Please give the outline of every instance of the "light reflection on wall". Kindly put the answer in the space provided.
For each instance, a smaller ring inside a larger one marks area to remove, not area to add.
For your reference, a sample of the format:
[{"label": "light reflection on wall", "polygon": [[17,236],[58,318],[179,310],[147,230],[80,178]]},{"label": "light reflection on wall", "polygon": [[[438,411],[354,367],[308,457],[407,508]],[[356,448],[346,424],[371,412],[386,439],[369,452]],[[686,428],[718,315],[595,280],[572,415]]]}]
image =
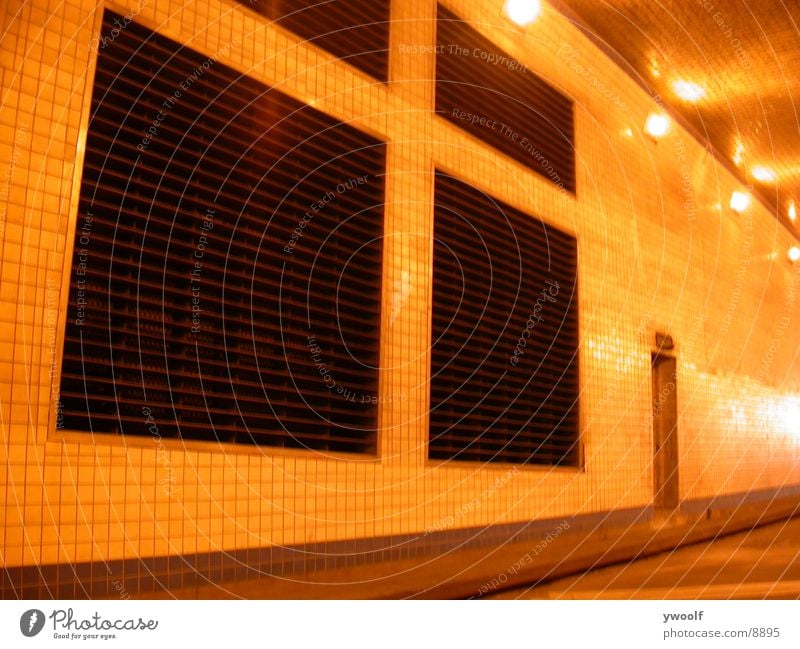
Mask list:
[{"label": "light reflection on wall", "polygon": [[722,395],[716,405],[720,420],[720,427],[726,436],[752,438],[756,436],[777,441],[782,438],[792,442],[793,446],[800,447],[800,395],[786,391],[782,392],[752,379],[738,375],[729,375],[721,376],[701,372],[696,374],[696,380],[705,384],[705,390],[712,400],[716,400],[718,395]]},{"label": "light reflection on wall", "polygon": [[619,335],[611,335],[607,336],[595,336],[586,339],[584,343],[590,357],[600,365],[617,373],[630,374],[635,366],[641,366],[642,361],[649,362],[648,358],[642,354],[641,348],[637,346],[630,346]]}]

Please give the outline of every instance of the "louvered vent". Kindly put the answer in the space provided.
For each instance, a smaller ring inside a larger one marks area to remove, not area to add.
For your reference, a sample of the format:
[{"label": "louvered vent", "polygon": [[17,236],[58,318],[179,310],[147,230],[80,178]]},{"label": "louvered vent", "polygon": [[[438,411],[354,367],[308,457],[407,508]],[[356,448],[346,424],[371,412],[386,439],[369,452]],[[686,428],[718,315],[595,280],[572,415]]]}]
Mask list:
[{"label": "louvered vent", "polygon": [[258,13],[379,80],[388,81],[388,63],[390,12],[390,1],[384,0],[237,0],[240,4],[250,7]]},{"label": "louvered vent", "polygon": [[554,465],[578,464],[578,332],[576,239],[494,199],[463,182],[438,171],[435,186],[433,299],[430,432],[429,453],[431,458]]},{"label": "louvered vent", "polygon": [[[350,452],[373,452],[375,440],[385,145],[352,128],[170,40],[133,23],[99,48],[73,258],[61,390],[64,427],[85,431],[227,441]],[[116,14],[105,12],[103,32],[109,37]]]},{"label": "louvered vent", "polygon": [[436,112],[449,121],[568,191],[575,193],[575,165],[573,111],[572,102],[500,49],[453,13],[439,5],[437,27],[436,90]]}]

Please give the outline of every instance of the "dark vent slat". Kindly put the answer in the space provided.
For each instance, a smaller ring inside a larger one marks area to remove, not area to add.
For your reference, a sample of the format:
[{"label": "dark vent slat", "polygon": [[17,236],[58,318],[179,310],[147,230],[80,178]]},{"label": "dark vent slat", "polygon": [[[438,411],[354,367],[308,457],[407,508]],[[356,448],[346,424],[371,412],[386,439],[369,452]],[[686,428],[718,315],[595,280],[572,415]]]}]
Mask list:
[{"label": "dark vent slat", "polygon": [[[144,412],[150,412],[163,436],[332,451],[371,453],[376,449],[376,436],[385,145],[362,133],[216,62],[172,106],[150,142],[141,147],[144,135],[164,101],[206,57],[131,22],[108,46],[99,50],[76,232],[61,385],[65,427],[114,434],[148,435]],[[290,254],[285,249],[306,211],[314,213]],[[103,34],[114,28],[115,13],[105,12]],[[337,184],[361,177],[368,180],[339,192]],[[329,193],[332,197],[315,212],[311,208]],[[314,355],[308,337],[322,350]],[[323,366],[334,384],[322,379]]]}]

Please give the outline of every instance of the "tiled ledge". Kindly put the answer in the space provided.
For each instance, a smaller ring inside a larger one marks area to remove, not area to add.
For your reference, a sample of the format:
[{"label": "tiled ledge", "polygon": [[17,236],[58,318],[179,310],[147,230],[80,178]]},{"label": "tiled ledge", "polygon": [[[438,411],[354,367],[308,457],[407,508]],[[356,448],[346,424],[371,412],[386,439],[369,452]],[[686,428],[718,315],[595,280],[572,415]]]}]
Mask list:
[{"label": "tiled ledge", "polygon": [[496,526],[283,547],[271,547],[191,555],[88,563],[7,568],[3,571],[0,594],[3,599],[166,598],[326,598],[473,597],[483,593],[572,574],[586,569],[645,556],[789,517],[800,511],[800,485],[684,502],[675,514],[655,516],[651,508],[622,510]]}]

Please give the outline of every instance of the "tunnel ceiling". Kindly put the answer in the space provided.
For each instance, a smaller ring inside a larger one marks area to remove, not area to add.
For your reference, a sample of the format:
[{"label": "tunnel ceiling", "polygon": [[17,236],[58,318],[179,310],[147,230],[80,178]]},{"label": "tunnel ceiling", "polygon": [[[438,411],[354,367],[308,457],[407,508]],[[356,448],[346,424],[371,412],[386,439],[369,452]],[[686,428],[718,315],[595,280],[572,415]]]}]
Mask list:
[{"label": "tunnel ceiling", "polygon": [[[793,0],[601,0],[559,0],[555,4],[606,49],[644,86],[661,96],[669,109],[692,128],[699,140],[710,143],[720,157],[736,169],[742,181],[755,187],[757,193],[786,223],[791,200],[800,208],[800,49],[800,4]],[[795,220],[790,226],[797,231]]]}]

